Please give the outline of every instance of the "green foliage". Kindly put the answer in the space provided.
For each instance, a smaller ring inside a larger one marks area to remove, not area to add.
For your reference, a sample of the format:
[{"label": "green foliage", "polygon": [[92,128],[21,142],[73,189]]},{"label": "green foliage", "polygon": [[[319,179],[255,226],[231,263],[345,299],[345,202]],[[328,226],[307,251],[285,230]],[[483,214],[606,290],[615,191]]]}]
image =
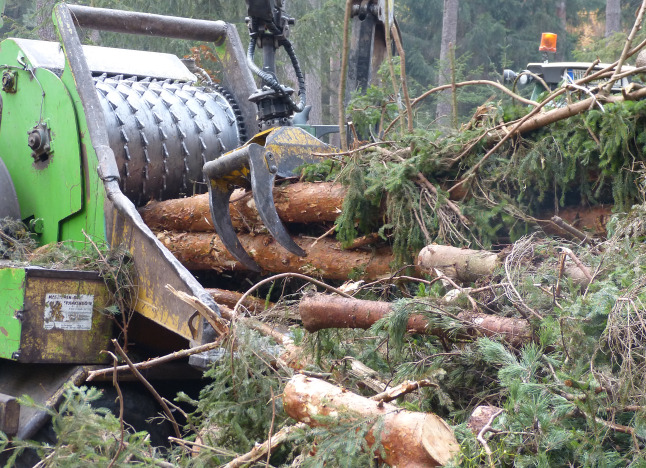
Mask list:
[{"label": "green foliage", "polygon": [[641,129],[646,121],[646,104],[642,101],[604,105],[604,110],[596,109],[555,124],[548,129],[540,130],[523,142],[522,146],[516,148],[512,156],[514,164],[510,165],[504,178],[518,180],[509,190],[519,194],[518,201],[529,204],[535,209],[553,202],[553,196],[557,193],[559,205],[578,203],[614,203],[617,210],[626,210],[639,200],[638,182],[641,176],[633,169],[643,164],[646,141],[642,135]]},{"label": "green foliage", "polygon": [[195,402],[196,410],[191,416],[190,421],[194,426],[202,429],[204,443],[210,446],[225,448],[225,453],[207,451],[200,454],[201,463],[212,464],[226,463],[232,452],[244,453],[252,449],[256,441],[264,439],[269,432],[273,420],[275,432],[285,423],[286,417],[282,411],[279,398],[281,393],[281,378],[287,377],[285,370],[275,371],[267,364],[273,354],[279,352],[276,345],[251,330],[239,329],[237,335],[236,350],[223,349],[220,357],[213,367],[204,374],[211,381],[201,392],[199,401]]},{"label": "green foliage", "polygon": [[[64,389],[63,404],[56,410],[38,406],[26,396],[21,399],[21,406],[34,407],[51,415],[53,428],[57,439],[54,445],[29,441],[13,440],[11,454],[5,466],[10,467],[21,452],[27,449],[35,450],[44,461],[42,467],[52,467],[63,466],[71,468],[78,467],[87,467],[88,463],[107,467],[112,461],[114,466],[158,466],[157,460],[163,460],[162,455],[151,445],[145,432],[134,433],[126,425],[122,436],[120,420],[106,409],[92,407],[92,403],[101,397],[101,392],[95,388],[69,386]],[[0,438],[0,453],[9,446],[6,438]]]}]

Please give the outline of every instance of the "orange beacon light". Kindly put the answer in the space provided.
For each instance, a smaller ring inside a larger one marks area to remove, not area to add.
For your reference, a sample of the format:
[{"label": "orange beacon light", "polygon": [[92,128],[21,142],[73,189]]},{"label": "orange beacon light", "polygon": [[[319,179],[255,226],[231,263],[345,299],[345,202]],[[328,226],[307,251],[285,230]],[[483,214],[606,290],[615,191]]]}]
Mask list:
[{"label": "orange beacon light", "polygon": [[538,51],[545,52],[556,52],[557,34],[553,33],[542,33],[540,46]]}]

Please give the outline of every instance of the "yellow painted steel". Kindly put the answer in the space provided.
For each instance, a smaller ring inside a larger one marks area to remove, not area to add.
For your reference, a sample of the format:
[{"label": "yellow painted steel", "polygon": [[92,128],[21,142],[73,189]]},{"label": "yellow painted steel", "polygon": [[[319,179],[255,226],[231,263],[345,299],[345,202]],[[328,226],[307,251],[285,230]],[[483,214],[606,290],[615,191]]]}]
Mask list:
[{"label": "yellow painted steel", "polygon": [[[108,361],[108,356],[100,352],[108,348],[112,333],[112,319],[102,311],[109,305],[110,297],[105,282],[96,276],[92,281],[78,272],[71,272],[69,278],[55,277],[55,278],[31,275],[28,271],[25,290],[25,309],[23,315],[19,362],[48,363],[95,363]],[[91,296],[93,301],[90,329],[63,329],[46,325],[47,294],[66,295],[74,297]]]}]

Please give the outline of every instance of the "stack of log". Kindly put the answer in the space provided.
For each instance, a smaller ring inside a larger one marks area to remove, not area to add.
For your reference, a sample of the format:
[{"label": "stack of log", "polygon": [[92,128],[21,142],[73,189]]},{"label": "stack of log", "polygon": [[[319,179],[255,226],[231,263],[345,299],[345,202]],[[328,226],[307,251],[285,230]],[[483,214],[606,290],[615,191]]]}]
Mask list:
[{"label": "stack of log", "polygon": [[[233,193],[230,208],[233,224],[244,248],[265,272],[275,273],[298,272],[333,280],[345,280],[354,272],[361,271],[364,280],[372,280],[389,273],[393,257],[390,248],[365,249],[360,247],[376,240],[375,236],[360,240],[351,249],[343,249],[339,242],[327,237],[315,238],[294,235],[293,240],[308,253],[306,257],[299,257],[286,251],[268,234],[264,233],[264,227],[258,215],[253,198],[250,193],[239,190]],[[142,208],[141,213],[146,224],[155,232],[161,241],[188,269],[195,270],[242,271],[246,268],[231,256],[215,233],[211,222],[208,195],[204,194],[182,199],[154,202]],[[346,191],[342,185],[331,183],[296,183],[274,188],[274,198],[277,211],[282,221],[288,225],[292,224],[333,223],[340,213]]]},{"label": "stack of log", "polygon": [[[233,193],[230,209],[233,224],[244,248],[266,273],[298,272],[332,280],[346,281],[353,273],[360,272],[363,280],[371,281],[389,274],[393,257],[389,247],[377,248],[378,235],[358,239],[350,248],[344,249],[334,238],[325,236],[318,238],[293,235],[293,240],[308,253],[306,257],[298,257],[286,251],[267,233],[258,215],[251,193],[239,189]],[[215,233],[211,220],[208,195],[204,194],[187,198],[150,203],[140,210],[143,219],[168,249],[190,270],[242,271],[246,268],[232,257]],[[290,231],[295,232],[293,225],[314,224],[329,227],[341,212],[346,190],[342,185],[334,183],[305,183],[301,182],[274,188],[275,205],[280,218]],[[538,224],[548,232],[568,237],[605,235],[605,225],[609,218],[611,207],[602,206],[590,208],[569,208],[561,211],[558,217],[546,212]],[[453,255],[453,251],[438,254]]]}]

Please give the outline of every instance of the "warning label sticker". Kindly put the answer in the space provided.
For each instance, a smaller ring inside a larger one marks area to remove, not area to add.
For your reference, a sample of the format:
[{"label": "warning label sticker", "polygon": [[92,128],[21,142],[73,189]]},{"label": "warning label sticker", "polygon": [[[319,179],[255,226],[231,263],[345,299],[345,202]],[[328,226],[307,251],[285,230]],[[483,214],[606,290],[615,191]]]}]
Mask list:
[{"label": "warning label sticker", "polygon": [[55,329],[75,331],[73,330],[90,330],[92,326],[92,316],[94,300],[94,295],[56,294],[46,294],[44,316],[44,328],[48,330]]}]

